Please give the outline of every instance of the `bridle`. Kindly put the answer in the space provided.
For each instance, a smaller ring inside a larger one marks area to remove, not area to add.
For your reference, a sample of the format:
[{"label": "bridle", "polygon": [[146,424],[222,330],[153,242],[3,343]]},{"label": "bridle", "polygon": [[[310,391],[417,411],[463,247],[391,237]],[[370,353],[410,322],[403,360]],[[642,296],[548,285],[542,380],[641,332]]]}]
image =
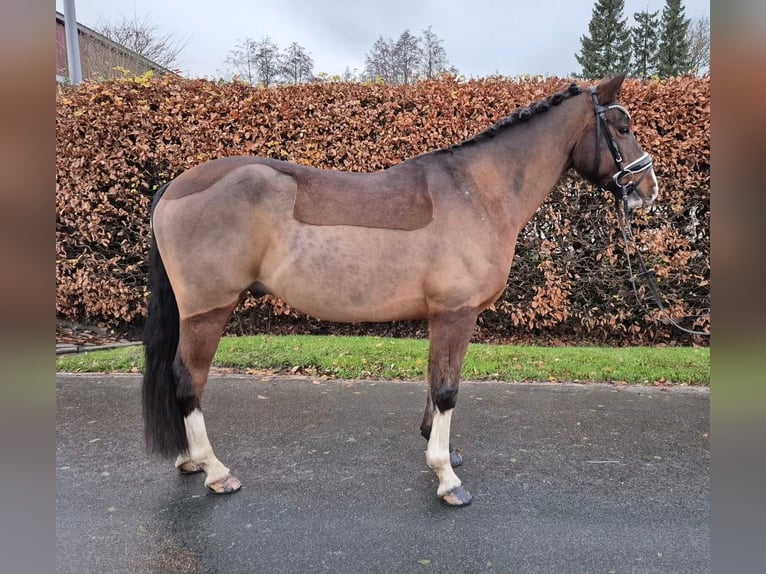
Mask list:
[{"label": "bridle", "polygon": [[[609,131],[605,117],[606,111],[617,110],[624,114],[630,120],[631,116],[625,108],[618,104],[600,105],[595,87],[591,87],[590,91],[594,106],[596,121],[596,168],[594,173],[597,178],[600,169],[601,141],[603,136],[618,170],[611,177],[627,208],[627,197],[632,190],[646,175],[653,164],[653,158],[646,152],[638,158],[626,165],[618,145],[611,132]],[[634,179],[636,174],[642,174],[640,178]]]},{"label": "bridle", "polygon": [[[595,87],[591,87],[590,92],[594,106],[596,121],[596,164],[594,176],[599,177],[601,141],[603,136],[617,168],[612,176],[615,186],[615,194],[617,198],[617,218],[623,239],[632,289],[637,299],[641,303],[636,284],[636,279],[641,276],[646,280],[653,300],[664,317],[663,322],[671,325],[684,332],[694,335],[709,336],[709,332],[688,329],[679,325],[678,320],[697,318],[693,316],[673,318],[668,313],[662,302],[661,295],[654,279],[655,273],[647,268],[640,251],[635,244],[630,224],[630,210],[628,206],[628,197],[635,187],[647,174],[653,163],[652,157],[646,152],[625,166],[623,157],[618,145],[608,127],[604,114],[611,110],[618,110],[630,119],[630,114],[625,108],[618,104],[600,105]],[[630,253],[630,242],[633,242],[641,272],[636,276],[633,272]],[[641,174],[637,179],[634,177]]]}]

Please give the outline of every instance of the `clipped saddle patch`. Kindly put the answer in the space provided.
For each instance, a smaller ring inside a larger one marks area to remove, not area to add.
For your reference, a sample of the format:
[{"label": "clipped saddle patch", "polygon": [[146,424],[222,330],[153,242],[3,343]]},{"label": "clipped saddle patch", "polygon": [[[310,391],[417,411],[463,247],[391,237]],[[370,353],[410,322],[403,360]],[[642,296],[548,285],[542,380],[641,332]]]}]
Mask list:
[{"label": "clipped saddle patch", "polygon": [[319,170],[301,171],[292,175],[298,181],[294,209],[294,218],[304,223],[323,226],[342,225],[399,230],[415,230],[427,225],[433,220],[433,207],[424,172],[417,166],[402,165],[385,171],[366,174]]}]

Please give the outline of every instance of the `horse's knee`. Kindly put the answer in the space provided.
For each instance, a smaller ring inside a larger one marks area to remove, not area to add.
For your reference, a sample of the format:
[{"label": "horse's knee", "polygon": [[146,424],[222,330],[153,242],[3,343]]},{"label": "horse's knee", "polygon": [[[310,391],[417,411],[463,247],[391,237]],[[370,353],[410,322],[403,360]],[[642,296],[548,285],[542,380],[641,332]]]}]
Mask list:
[{"label": "horse's knee", "polygon": [[433,402],[440,412],[445,412],[455,407],[457,400],[458,390],[458,386],[449,386],[443,383],[434,389],[433,394]]}]

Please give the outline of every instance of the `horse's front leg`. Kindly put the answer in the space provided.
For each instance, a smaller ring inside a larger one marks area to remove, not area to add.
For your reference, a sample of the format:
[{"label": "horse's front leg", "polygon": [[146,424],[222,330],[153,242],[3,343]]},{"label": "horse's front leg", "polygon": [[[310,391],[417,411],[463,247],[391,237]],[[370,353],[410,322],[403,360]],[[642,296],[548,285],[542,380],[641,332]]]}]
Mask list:
[{"label": "horse's front leg", "polygon": [[429,467],[433,469],[439,480],[437,494],[445,503],[455,506],[463,506],[471,503],[472,496],[463,486],[453,469],[449,440],[452,413],[456,404],[461,368],[473,330],[477,315],[474,309],[461,309],[456,311],[434,314],[429,319],[429,336],[430,340],[428,369],[429,387],[429,396],[421,429],[424,436],[428,435],[428,445],[426,453],[426,461]]},{"label": "horse's front leg", "polygon": [[[429,392],[425,395],[427,396],[426,405],[422,421],[420,427],[421,434],[426,440],[430,439],[434,411],[432,398],[432,394],[429,388]],[[449,447],[450,453],[450,463],[453,468],[457,468],[463,464],[463,456],[451,443]]]}]

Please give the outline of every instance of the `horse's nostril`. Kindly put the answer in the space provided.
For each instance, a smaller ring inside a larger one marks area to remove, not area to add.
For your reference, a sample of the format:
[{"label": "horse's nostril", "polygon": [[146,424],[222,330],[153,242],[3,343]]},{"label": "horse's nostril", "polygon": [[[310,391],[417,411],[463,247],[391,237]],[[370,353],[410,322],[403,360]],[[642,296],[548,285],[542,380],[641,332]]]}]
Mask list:
[{"label": "horse's nostril", "polygon": [[643,200],[643,203],[645,207],[652,205],[655,201],[658,196],[658,188],[654,187],[651,194],[649,198]]}]

